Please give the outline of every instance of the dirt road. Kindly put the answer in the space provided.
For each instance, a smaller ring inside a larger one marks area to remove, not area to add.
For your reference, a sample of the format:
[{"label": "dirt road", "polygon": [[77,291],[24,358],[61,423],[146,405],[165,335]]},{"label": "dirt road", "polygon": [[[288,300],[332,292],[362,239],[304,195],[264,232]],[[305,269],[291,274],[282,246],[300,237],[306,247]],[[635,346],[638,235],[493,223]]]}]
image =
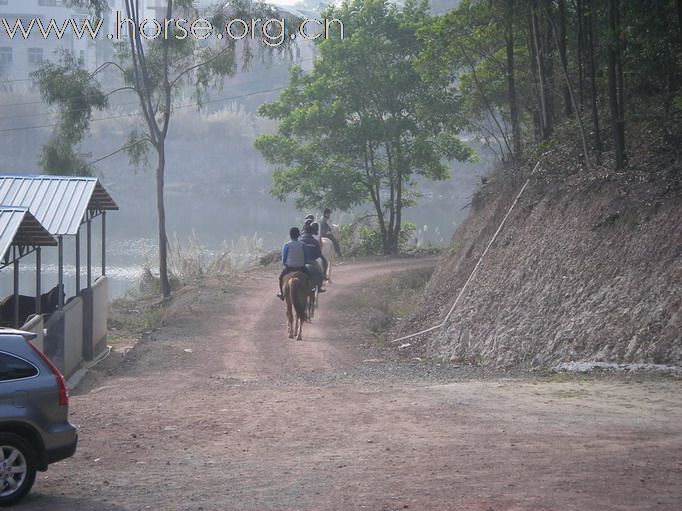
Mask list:
[{"label": "dirt road", "polygon": [[395,359],[389,352],[375,348],[355,299],[376,275],[433,264],[433,260],[399,260],[349,264],[339,267],[312,325],[305,324],[303,342],[286,338],[283,304],[274,297],[275,271],[254,273],[239,283],[214,283],[179,294],[167,325],[137,345],[119,364],[114,353],[71,395],[72,421],[80,427],[78,454],[40,474],[33,491],[17,510],[112,510],[475,510],[677,510],[682,508],[682,382],[670,380],[504,377],[466,368],[447,368]]}]

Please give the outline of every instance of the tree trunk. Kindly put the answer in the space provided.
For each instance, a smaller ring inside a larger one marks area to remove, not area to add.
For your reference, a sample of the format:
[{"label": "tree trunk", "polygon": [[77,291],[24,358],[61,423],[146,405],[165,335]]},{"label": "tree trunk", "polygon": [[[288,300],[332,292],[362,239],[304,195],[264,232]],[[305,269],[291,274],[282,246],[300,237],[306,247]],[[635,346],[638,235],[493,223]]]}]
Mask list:
[{"label": "tree trunk", "polygon": [[596,68],[594,46],[594,37],[593,26],[594,8],[592,4],[592,0],[585,0],[585,5],[588,10],[586,30],[590,73],[590,89],[592,108],[593,134],[595,157],[595,161],[597,165],[601,164],[602,141],[601,143],[599,116],[597,97],[598,93],[596,85]]},{"label": "tree trunk", "polygon": [[374,149],[370,141],[367,145],[365,153],[365,171],[367,179],[367,187],[370,192],[370,195],[377,214],[377,218],[382,239],[382,249],[385,254],[388,240],[388,236],[382,206],[379,186],[375,186],[374,182],[374,178],[377,174],[375,165],[374,154]]},{"label": "tree trunk", "polygon": [[402,200],[402,194],[403,182],[402,177],[403,159],[400,144],[400,140],[398,140],[396,148],[396,164],[395,166],[397,174],[396,179],[396,193],[395,216],[394,230],[392,236],[391,254],[397,254],[399,250],[399,240],[401,228]]},{"label": "tree trunk", "polygon": [[618,7],[618,0],[608,0],[607,6],[608,16],[608,47],[607,51],[608,57],[608,78],[609,100],[611,119],[612,133],[614,145],[616,168],[618,171],[624,167],[624,141],[622,136],[620,116],[622,109],[618,102],[621,95],[619,88],[618,67],[619,55],[619,46],[618,41],[620,36],[619,31],[617,11]]},{"label": "tree trunk", "polygon": [[550,135],[551,131],[548,100],[548,95],[545,64],[542,52],[543,43],[539,31],[539,25],[536,1],[532,1],[530,6],[531,14],[531,28],[534,57],[536,61],[536,68],[538,76],[540,107],[540,134],[542,139],[546,139]]},{"label": "tree trunk", "polygon": [[[559,49],[561,64],[564,70],[567,70],[568,66],[567,60],[566,37],[565,5],[564,0],[558,0],[558,16],[559,20],[558,31]],[[572,109],[570,93],[568,86],[568,84],[565,84],[563,90],[564,106],[566,117],[572,117]]]},{"label": "tree trunk", "polygon": [[682,0],[677,0],[677,4],[678,24],[680,44],[682,45]]},{"label": "tree trunk", "polygon": [[513,26],[514,0],[507,0],[506,25],[505,33],[507,60],[507,74],[508,96],[512,129],[512,137],[513,155],[516,159],[521,156],[522,151],[520,130],[518,108],[516,93],[514,71],[514,41]]},{"label": "tree trunk", "polygon": [[536,141],[543,138],[542,121],[542,102],[538,78],[537,61],[535,57],[536,53],[535,49],[532,8],[528,8],[528,38],[527,42],[533,90],[535,102],[532,112],[534,129],[534,140]]},{"label": "tree trunk", "polygon": [[[555,120],[555,110],[554,106],[555,100],[555,95],[553,91],[557,90],[555,82],[553,46],[552,33],[548,25],[542,22],[541,10],[539,8],[538,13],[538,20],[539,34],[541,38],[541,60],[544,67],[546,104],[547,112],[547,130],[550,135],[552,133]],[[546,12],[551,13],[552,0],[544,0]]]},{"label": "tree trunk", "polygon": [[577,57],[578,79],[578,85],[579,107],[582,111],[585,103],[584,96],[584,55],[585,51],[584,32],[584,25],[583,4],[582,0],[576,0],[577,28]]},{"label": "tree trunk", "polygon": [[[580,132],[581,140],[583,147],[583,156],[589,165],[589,157],[584,127],[580,110],[577,104],[576,105],[571,85],[567,67],[564,60],[562,58],[561,68],[564,79],[565,90],[568,92],[569,100],[572,104],[575,110]],[[560,45],[559,37],[557,33],[558,32],[552,19],[548,14],[548,20],[551,26],[551,30],[555,37],[557,45]]]},{"label": "tree trunk", "polygon": [[627,155],[625,145],[625,119],[624,82],[624,77],[622,61],[621,31],[620,12],[620,0],[614,0],[615,7],[616,29],[616,80],[618,100],[618,128],[622,151],[623,165],[627,165]]},{"label": "tree trunk", "polygon": [[167,263],[167,251],[168,245],[165,221],[164,185],[165,169],[165,141],[161,141],[156,148],[158,157],[158,162],[156,172],[156,181],[157,203],[159,254],[159,265],[160,287],[161,293],[164,299],[168,299],[171,294]]}]

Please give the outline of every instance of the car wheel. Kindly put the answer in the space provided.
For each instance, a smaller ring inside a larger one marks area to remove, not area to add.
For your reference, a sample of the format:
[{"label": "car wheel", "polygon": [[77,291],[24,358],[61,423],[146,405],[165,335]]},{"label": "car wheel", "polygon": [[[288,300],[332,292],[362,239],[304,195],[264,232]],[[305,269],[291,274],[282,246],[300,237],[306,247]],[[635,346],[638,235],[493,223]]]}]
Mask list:
[{"label": "car wheel", "polygon": [[15,503],[27,494],[33,485],[36,475],[36,459],[33,447],[20,436],[10,433],[0,433],[0,506],[5,506]]}]

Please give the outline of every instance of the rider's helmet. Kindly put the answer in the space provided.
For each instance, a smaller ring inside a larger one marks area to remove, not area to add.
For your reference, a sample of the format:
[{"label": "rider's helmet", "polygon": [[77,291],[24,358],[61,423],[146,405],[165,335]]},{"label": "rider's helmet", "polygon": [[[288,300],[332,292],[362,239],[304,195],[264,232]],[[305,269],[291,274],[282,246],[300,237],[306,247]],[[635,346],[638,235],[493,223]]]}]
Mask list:
[{"label": "rider's helmet", "polygon": [[311,222],[314,221],[314,216],[313,214],[309,214],[305,216],[304,223],[307,223],[309,219]]},{"label": "rider's helmet", "polygon": [[314,222],[310,224],[312,234],[317,235],[319,232],[319,224],[316,222]]}]

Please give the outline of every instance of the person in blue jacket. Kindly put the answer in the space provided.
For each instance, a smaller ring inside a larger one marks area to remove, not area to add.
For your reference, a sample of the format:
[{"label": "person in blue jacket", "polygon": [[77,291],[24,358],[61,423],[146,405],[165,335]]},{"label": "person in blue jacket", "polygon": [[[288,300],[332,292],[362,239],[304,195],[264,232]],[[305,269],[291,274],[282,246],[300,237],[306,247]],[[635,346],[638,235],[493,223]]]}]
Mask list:
[{"label": "person in blue jacket", "polygon": [[290,240],[283,245],[281,252],[281,258],[284,268],[279,277],[279,293],[276,295],[282,300],[284,300],[283,290],[282,292],[283,278],[287,273],[295,271],[301,271],[309,275],[309,273],[305,266],[309,261],[309,247],[299,240],[300,234],[300,230],[296,227],[290,228]]}]

